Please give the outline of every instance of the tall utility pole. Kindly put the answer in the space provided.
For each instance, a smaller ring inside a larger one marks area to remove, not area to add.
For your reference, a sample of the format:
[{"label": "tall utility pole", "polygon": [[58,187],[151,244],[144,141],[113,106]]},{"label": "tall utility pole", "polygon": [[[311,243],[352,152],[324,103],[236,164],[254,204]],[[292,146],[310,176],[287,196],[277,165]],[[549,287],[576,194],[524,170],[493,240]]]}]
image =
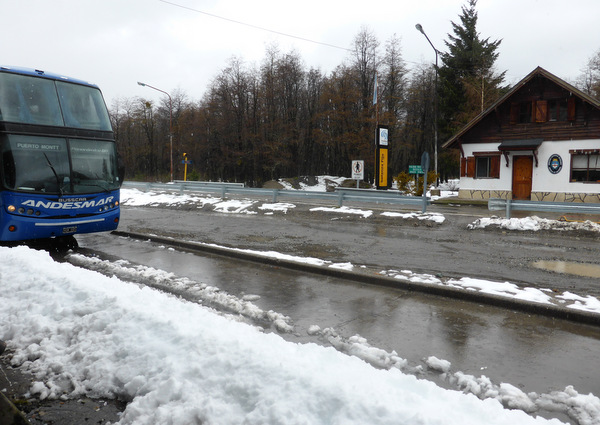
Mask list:
[{"label": "tall utility pole", "polygon": [[165,94],[169,97],[169,109],[170,113],[169,128],[170,154],[170,181],[173,182],[173,143],[172,120],[172,99],[168,92],[162,90],[144,83],[138,81],[137,84],[141,86],[150,88]]},{"label": "tall utility pole", "polygon": [[438,130],[437,126],[438,116],[438,91],[437,87],[438,73],[438,50],[434,46],[420,24],[416,24],[416,29],[424,35],[429,43],[433,49],[435,53],[435,74],[434,91],[435,89],[434,98],[434,169],[437,176],[438,170]]}]

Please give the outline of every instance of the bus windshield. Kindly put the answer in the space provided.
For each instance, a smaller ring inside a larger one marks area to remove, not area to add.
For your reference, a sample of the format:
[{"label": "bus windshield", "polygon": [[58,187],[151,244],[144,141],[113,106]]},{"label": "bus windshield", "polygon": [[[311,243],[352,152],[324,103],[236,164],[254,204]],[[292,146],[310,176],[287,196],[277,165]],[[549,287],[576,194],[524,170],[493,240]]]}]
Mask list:
[{"label": "bus windshield", "polygon": [[2,72],[0,76],[0,121],[55,126],[62,126],[85,129],[108,131],[112,131],[108,114],[100,90],[94,87],[26,75],[21,75]]},{"label": "bus windshield", "polygon": [[3,187],[12,190],[39,193],[48,193],[61,195],[70,194],[83,194],[114,190],[119,188],[116,153],[114,143],[95,140],[67,139],[58,137],[14,135],[3,135],[1,142]]}]

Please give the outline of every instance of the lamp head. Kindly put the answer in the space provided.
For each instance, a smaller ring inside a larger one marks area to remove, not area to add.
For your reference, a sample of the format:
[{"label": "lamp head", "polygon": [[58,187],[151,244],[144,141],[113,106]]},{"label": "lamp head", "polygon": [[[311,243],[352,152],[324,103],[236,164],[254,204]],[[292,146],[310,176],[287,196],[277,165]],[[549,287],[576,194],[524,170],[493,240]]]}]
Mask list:
[{"label": "lamp head", "polygon": [[420,32],[423,34],[425,34],[422,26],[419,23],[415,25],[415,28]]},{"label": "lamp head", "polygon": [[146,86],[146,84],[138,81],[137,84],[141,86]]}]

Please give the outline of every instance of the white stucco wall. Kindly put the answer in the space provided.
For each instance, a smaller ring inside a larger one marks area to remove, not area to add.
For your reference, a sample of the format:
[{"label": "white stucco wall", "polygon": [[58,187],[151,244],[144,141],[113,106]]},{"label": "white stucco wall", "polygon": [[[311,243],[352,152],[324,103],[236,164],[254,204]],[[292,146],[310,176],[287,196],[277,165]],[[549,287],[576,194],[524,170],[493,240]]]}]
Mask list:
[{"label": "white stucco wall", "polygon": [[[532,193],[574,194],[572,193],[591,194],[600,193],[600,183],[590,183],[570,182],[570,173],[571,155],[568,150],[579,149],[600,149],[600,139],[593,140],[545,141],[539,146],[537,153],[538,167],[534,163],[532,179]],[[507,168],[505,155],[502,154],[500,164],[500,177],[477,179],[469,177],[460,177],[460,197],[473,197],[484,198],[500,196],[504,198],[503,192],[512,192],[513,156],[526,155],[532,155],[532,151],[514,151],[509,153],[509,163]],[[473,152],[493,152],[498,150],[499,143],[483,144],[463,144],[463,150],[466,157],[473,156]],[[548,167],[548,161],[553,154],[559,154],[563,162],[562,169],[556,174],[551,173]]]},{"label": "white stucco wall", "polygon": [[[511,190],[512,180],[512,163],[510,169],[505,166],[506,162],[503,155],[500,164],[500,178],[481,178],[477,179],[470,177],[461,177],[460,182],[460,189],[472,191],[477,190],[490,190],[494,191],[501,190]],[[463,150],[466,157],[472,157],[474,152],[494,152],[498,150],[499,143],[486,144],[467,144],[463,145]]]},{"label": "white stucco wall", "polygon": [[[579,149],[600,149],[600,139],[595,140],[569,141],[543,142],[538,151],[539,166],[533,168],[533,174],[532,191],[539,192],[573,193],[576,192],[581,193],[600,192],[600,184],[592,183],[570,182],[570,175],[571,155],[568,150]],[[558,154],[562,158],[563,166],[560,172],[556,174],[552,174],[548,168],[548,160],[554,154]]]}]

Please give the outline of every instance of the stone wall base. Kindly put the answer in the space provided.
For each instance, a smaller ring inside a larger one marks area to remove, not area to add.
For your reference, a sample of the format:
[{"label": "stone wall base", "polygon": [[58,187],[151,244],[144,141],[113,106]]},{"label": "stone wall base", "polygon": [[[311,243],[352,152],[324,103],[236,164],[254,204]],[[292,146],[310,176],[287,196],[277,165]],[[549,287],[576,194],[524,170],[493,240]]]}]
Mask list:
[{"label": "stone wall base", "polygon": [[[600,203],[600,193],[567,193],[545,192],[532,192],[531,197],[531,201],[556,202],[567,202],[590,203]],[[512,199],[512,191],[488,190],[472,190],[460,189],[458,195],[459,199],[487,200],[491,198],[508,199]]]},{"label": "stone wall base", "polygon": [[469,190],[459,189],[458,198],[461,199],[486,200],[491,198],[508,199],[512,196],[512,191],[486,190]]},{"label": "stone wall base", "polygon": [[564,193],[542,192],[532,192],[531,201],[558,202],[567,202],[590,203],[600,203],[600,193]]}]

